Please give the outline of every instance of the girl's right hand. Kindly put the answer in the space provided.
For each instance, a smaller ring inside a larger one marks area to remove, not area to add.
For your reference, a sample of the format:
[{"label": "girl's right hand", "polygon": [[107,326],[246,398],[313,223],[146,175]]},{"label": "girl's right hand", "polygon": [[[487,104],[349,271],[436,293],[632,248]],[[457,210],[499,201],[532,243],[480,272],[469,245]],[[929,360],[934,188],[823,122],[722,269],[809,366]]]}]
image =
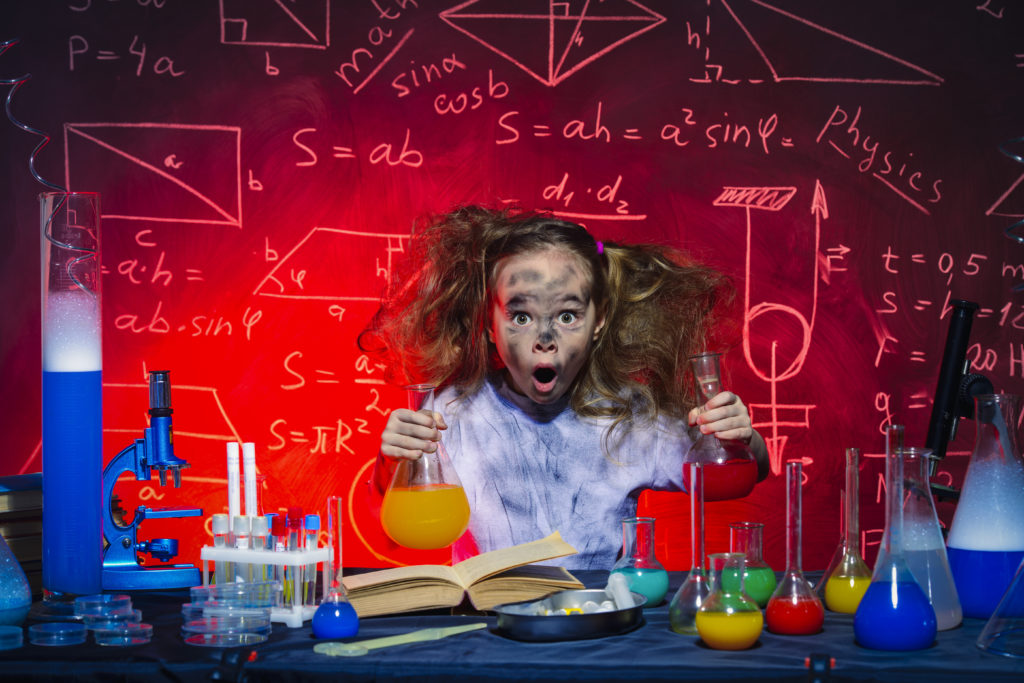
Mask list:
[{"label": "girl's right hand", "polygon": [[440,413],[423,411],[418,412],[407,409],[395,409],[391,413],[382,435],[380,453],[387,458],[398,459],[402,458],[413,460],[420,458],[424,452],[434,452],[441,437],[440,430],[446,429],[447,425]]}]

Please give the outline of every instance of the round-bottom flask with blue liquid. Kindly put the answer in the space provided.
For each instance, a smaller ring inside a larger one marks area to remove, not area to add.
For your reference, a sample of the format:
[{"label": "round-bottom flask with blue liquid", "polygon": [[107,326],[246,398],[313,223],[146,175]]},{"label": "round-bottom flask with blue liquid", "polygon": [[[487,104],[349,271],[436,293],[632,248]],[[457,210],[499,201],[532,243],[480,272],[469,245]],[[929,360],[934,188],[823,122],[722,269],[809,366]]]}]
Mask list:
[{"label": "round-bottom flask with blue liquid", "polygon": [[349,601],[339,594],[331,592],[318,607],[314,614],[311,624],[314,636],[320,639],[333,639],[350,637],[358,634],[359,626],[359,620],[357,614]]}]

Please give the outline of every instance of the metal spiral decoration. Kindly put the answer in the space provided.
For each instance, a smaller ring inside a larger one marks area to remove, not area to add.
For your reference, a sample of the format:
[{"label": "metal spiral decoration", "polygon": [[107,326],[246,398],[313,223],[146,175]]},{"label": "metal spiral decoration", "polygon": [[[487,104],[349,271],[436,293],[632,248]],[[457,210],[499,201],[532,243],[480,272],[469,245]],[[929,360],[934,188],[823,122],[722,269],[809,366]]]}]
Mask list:
[{"label": "metal spiral decoration", "polygon": [[[12,102],[15,94],[21,86],[32,78],[31,74],[25,74],[19,78],[7,79],[0,79],[0,84],[11,86],[5,99],[5,112],[8,119],[17,127],[27,132],[42,138],[29,156],[29,168],[32,175],[37,181],[49,189],[62,194],[60,200],[54,203],[54,207],[46,221],[44,236],[50,243],[64,249],[82,254],[70,260],[66,266],[67,275],[74,284],[95,297],[96,293],[73,274],[73,269],[81,262],[98,257],[96,250],[85,249],[61,242],[53,237],[51,228],[53,220],[67,203],[69,194],[67,189],[44,178],[36,168],[36,158],[51,141],[51,137],[44,132],[26,124],[15,117],[12,111]],[[21,42],[18,38],[0,42],[0,56]]]}]

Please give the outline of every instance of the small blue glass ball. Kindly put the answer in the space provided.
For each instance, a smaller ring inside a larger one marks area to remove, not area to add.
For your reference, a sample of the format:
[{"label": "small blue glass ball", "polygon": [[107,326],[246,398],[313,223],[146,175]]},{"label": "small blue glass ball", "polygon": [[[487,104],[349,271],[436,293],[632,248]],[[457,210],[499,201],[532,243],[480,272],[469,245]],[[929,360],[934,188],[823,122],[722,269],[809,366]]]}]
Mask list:
[{"label": "small blue glass ball", "polygon": [[327,600],[319,605],[312,619],[312,628],[315,638],[327,639],[344,638],[354,636],[359,632],[359,619],[352,605],[346,601],[333,602]]}]

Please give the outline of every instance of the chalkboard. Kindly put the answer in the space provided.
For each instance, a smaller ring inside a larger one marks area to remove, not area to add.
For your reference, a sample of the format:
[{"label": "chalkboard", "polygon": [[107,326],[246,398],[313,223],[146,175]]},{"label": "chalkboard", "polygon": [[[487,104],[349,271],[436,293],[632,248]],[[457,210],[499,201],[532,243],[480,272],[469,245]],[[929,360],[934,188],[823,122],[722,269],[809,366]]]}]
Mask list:
[{"label": "chalkboard", "polygon": [[[403,404],[401,391],[383,383],[384,369],[354,343],[419,218],[467,202],[540,208],[584,224],[602,239],[674,244],[728,273],[736,282],[736,343],[726,350],[727,385],[742,396],[771,449],[772,475],[746,500],[708,505],[708,552],[727,549],[727,522],[750,518],[767,524],[767,560],[780,568],[784,560],[784,462],[804,462],[804,566],[822,569],[838,542],[844,447],[862,448],[862,531],[871,557],[880,536],[883,425],[906,423],[909,443],[924,443],[952,298],[979,303],[967,358],[1003,392],[1024,392],[1024,300],[1012,289],[1024,281],[1024,249],[1003,231],[1024,217],[1024,166],[999,150],[1024,133],[1024,9],[1006,0],[912,3],[789,0],[219,0],[53,0],[3,4],[0,26],[20,43],[0,58],[2,78],[33,75],[11,101],[14,115],[54,138],[37,158],[41,175],[64,186],[102,193],[104,445],[108,459],[137,437],[146,424],[146,370],[171,369],[177,454],[191,463],[180,489],[122,482],[122,506],[192,504],[204,508],[203,518],[145,523],[142,535],[180,537],[186,562],[209,540],[209,515],[226,510],[225,442],[255,441],[265,512],[295,504],[322,513],[329,494],[346,497],[346,562],[366,566],[446,560],[444,553],[415,553],[389,545],[366,506],[365,483],[388,411]],[[2,121],[0,174],[3,410],[0,475],[40,470],[39,186],[26,167],[37,138]],[[641,508],[658,516],[658,555],[670,568],[690,566],[686,494],[644,494]],[[973,424],[965,420],[939,472],[939,481],[959,485],[974,438]]]}]

